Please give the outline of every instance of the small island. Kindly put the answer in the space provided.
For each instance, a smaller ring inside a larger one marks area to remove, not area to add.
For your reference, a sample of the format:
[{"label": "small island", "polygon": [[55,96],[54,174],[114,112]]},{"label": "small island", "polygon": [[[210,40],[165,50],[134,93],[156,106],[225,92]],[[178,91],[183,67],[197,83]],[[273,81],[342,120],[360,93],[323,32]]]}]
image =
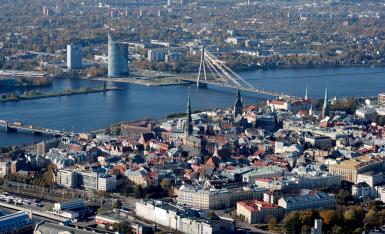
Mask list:
[{"label": "small island", "polygon": [[101,92],[114,91],[123,90],[123,88],[115,87],[95,87],[91,88],[90,87],[86,88],[81,88],[76,90],[68,89],[67,89],[63,91],[47,92],[33,91],[27,91],[22,94],[18,94],[14,92],[12,93],[2,94],[0,97],[0,103],[19,101],[26,100],[37,99],[54,97],[69,96],[82,94],[93,93]]}]

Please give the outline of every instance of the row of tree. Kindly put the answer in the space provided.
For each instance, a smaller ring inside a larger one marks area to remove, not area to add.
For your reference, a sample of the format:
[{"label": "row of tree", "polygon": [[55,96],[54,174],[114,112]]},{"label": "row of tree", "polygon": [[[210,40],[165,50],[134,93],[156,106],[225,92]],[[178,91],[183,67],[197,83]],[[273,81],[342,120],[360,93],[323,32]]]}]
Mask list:
[{"label": "row of tree", "polygon": [[323,233],[336,233],[341,234],[360,233],[381,226],[385,224],[385,210],[377,203],[370,203],[365,210],[362,206],[341,206],[334,210],[311,210],[293,211],[286,215],[283,221],[284,227],[286,233],[310,233],[311,227],[314,227],[314,219],[322,219],[323,223]]}]

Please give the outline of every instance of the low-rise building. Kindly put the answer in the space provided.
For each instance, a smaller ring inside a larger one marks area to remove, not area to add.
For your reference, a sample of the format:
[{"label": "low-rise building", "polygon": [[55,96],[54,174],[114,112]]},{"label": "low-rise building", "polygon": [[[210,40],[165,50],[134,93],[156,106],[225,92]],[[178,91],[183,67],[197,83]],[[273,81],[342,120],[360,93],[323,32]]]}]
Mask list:
[{"label": "low-rise building", "polygon": [[381,106],[385,106],[385,93],[382,93],[378,94],[378,104]]},{"label": "low-rise building", "polygon": [[312,146],[316,148],[322,148],[331,147],[333,145],[333,141],[330,137],[324,136],[307,136],[309,137],[305,137],[305,142],[309,143]]},{"label": "low-rise building", "polygon": [[364,199],[371,198],[375,197],[375,192],[373,188],[369,186],[366,182],[360,182],[358,183],[353,185],[352,188],[352,196],[355,198]]},{"label": "low-rise building", "polygon": [[330,195],[322,192],[318,192],[314,194],[302,195],[287,197],[283,197],[278,200],[278,205],[283,208],[288,212],[295,211],[293,210],[315,209],[323,208],[326,209],[331,209],[336,207],[336,199],[334,195]]},{"label": "low-rise building", "polygon": [[141,169],[133,171],[127,170],[126,172],[125,170],[125,175],[129,181],[137,185],[146,186],[147,186],[148,180],[148,173],[145,169],[141,168]]},{"label": "low-rise building", "polygon": [[218,233],[222,234],[229,233],[233,233],[235,224],[233,219],[223,217],[219,217],[209,211],[204,212],[170,204],[159,201],[136,201],[135,213],[137,217],[177,231],[182,233],[201,234],[207,234]]},{"label": "low-rise building", "polygon": [[0,164],[0,176],[3,177],[9,174],[11,170],[11,162],[9,161],[1,161]]},{"label": "low-rise building", "polygon": [[205,210],[226,208],[230,207],[239,201],[246,200],[262,199],[264,193],[266,189],[254,187],[241,187],[229,189],[206,189],[196,188],[189,186],[183,186],[178,190],[177,203],[180,205],[191,207],[199,209],[205,209]]},{"label": "low-rise building", "polygon": [[247,173],[242,176],[242,181],[245,182],[250,183],[254,183],[255,179],[260,178],[264,178],[276,176],[282,176],[284,172],[284,169],[280,167],[274,166],[267,166],[265,167],[259,167]]},{"label": "low-rise building", "polygon": [[243,217],[247,223],[253,224],[258,223],[266,223],[268,222],[269,218],[274,217],[278,219],[279,220],[283,218],[284,213],[284,209],[276,205],[269,203],[261,201],[253,200],[249,201],[245,201],[237,202],[237,206],[236,211],[237,215]]},{"label": "low-rise building", "polygon": [[54,203],[54,210],[57,211],[70,210],[81,209],[85,207],[85,204],[83,199],[77,199],[68,201],[62,202],[60,202]]}]

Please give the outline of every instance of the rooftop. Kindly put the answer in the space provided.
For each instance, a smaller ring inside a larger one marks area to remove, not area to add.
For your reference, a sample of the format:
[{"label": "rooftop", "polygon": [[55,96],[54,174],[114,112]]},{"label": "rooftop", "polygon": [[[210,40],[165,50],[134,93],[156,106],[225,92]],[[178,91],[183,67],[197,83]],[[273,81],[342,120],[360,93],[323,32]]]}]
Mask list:
[{"label": "rooftop", "polygon": [[242,201],[237,203],[237,205],[241,205],[242,206],[248,210],[252,212],[261,211],[265,209],[269,209],[278,208],[278,206],[274,204],[262,201],[255,200],[252,200],[248,201]]}]

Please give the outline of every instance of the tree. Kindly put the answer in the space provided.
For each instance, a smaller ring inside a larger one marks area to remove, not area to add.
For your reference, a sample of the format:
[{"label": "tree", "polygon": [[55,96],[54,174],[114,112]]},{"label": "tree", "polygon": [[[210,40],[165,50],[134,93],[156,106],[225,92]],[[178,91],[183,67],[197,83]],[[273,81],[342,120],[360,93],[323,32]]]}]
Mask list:
[{"label": "tree", "polygon": [[123,234],[131,234],[132,232],[130,225],[127,221],[123,222],[115,223],[113,225],[114,230],[115,230],[120,233]]},{"label": "tree", "polygon": [[287,233],[294,233],[292,234],[299,233],[301,230],[301,223],[299,213],[296,211],[294,211],[290,213],[284,218],[284,227]]},{"label": "tree", "polygon": [[115,209],[117,208],[121,208],[122,206],[122,202],[121,201],[117,199],[118,200],[114,200],[116,201],[112,204],[112,208],[116,208]]},{"label": "tree", "polygon": [[341,204],[345,204],[349,201],[350,201],[352,197],[350,193],[347,191],[343,189],[342,188],[336,196],[337,203]]},{"label": "tree", "polygon": [[165,192],[167,193],[169,191],[170,187],[170,180],[169,178],[165,178],[161,181],[160,185],[164,191]]},{"label": "tree", "polygon": [[268,229],[271,231],[275,231],[277,223],[277,219],[276,218],[272,216],[273,217],[269,217],[268,220]]},{"label": "tree", "polygon": [[144,191],[141,185],[136,185],[134,188],[134,194],[135,198],[142,198],[143,194],[144,196]]},{"label": "tree", "polygon": [[334,226],[335,220],[337,219],[336,214],[337,213],[333,210],[323,210],[319,212],[320,219],[321,218],[322,218],[324,226],[325,226],[325,230],[327,230]]},{"label": "tree", "polygon": [[217,219],[218,217],[214,211],[210,210],[209,210],[207,214],[208,219],[213,220],[213,219]]},{"label": "tree", "polygon": [[129,184],[125,184],[122,189],[122,191],[121,191],[123,195],[127,196],[133,192],[134,188]]},{"label": "tree", "polygon": [[370,229],[377,226],[379,223],[378,214],[376,210],[374,209],[370,209],[365,216],[364,221],[363,219],[364,225],[364,226],[366,229]]},{"label": "tree", "polygon": [[317,215],[315,211],[311,210],[303,210],[299,212],[299,217],[302,225],[305,225],[310,227],[312,226]]},{"label": "tree", "polygon": [[355,222],[357,217],[355,211],[353,209],[350,209],[346,210],[343,214],[343,215],[345,222],[350,223],[351,223]]}]

